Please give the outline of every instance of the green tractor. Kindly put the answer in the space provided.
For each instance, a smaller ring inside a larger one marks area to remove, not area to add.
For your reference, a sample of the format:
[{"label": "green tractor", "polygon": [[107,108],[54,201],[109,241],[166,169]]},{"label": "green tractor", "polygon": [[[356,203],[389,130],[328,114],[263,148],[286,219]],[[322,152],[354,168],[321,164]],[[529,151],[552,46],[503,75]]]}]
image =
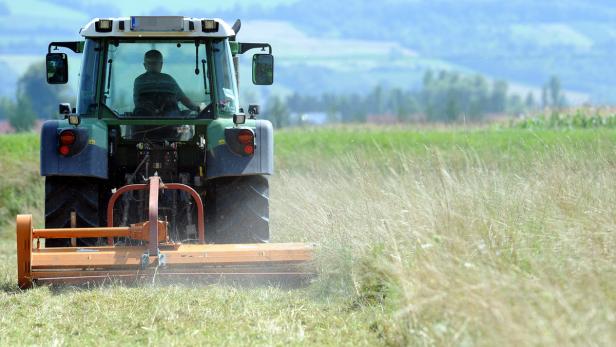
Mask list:
[{"label": "green tractor", "polygon": [[[41,136],[41,173],[45,178],[45,228],[88,228],[108,225],[110,215],[116,226],[137,223],[148,219],[147,191],[128,191],[115,204],[112,212],[105,209],[114,191],[126,185],[146,183],[150,177],[159,177],[162,183],[177,183],[189,186],[200,195],[205,212],[206,242],[215,244],[264,243],[269,241],[269,194],[268,177],[273,171],[273,127],[269,121],[257,119],[258,105],[250,105],[246,113],[240,105],[238,68],[239,56],[257,47],[262,53],[252,55],[252,82],[258,85],[271,85],[273,81],[273,60],[271,45],[264,43],[242,43],[235,39],[241,25],[239,19],[232,27],[222,20],[172,16],[156,17],[94,19],[80,30],[83,41],[50,43],[46,60],[48,84],[62,84],[68,81],[68,60],[64,48],[83,55],[77,106],[61,103],[58,110],[65,119],[45,121]],[[159,200],[158,217],[167,224],[168,241],[189,243],[197,240],[197,201],[184,191],[162,190]],[[96,246],[108,242],[103,238],[47,238],[45,247]],[[117,237],[116,244],[140,242]]]}]

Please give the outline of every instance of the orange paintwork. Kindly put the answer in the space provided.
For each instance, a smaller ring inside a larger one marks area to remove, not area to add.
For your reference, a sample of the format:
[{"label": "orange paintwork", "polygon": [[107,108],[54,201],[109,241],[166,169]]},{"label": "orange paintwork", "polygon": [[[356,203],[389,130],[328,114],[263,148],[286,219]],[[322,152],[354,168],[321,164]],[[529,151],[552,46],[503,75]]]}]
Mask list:
[{"label": "orange paintwork", "polygon": [[[129,228],[121,228],[32,229],[32,216],[20,214],[17,218],[17,245],[18,279],[20,288],[30,288],[34,281],[45,283],[77,283],[114,278],[122,279],[127,278],[135,279],[154,274],[168,276],[196,276],[245,275],[264,276],[268,275],[283,276],[304,276],[309,274],[294,266],[313,260],[314,245],[299,243],[226,244],[160,244],[160,253],[164,258],[165,267],[156,267],[160,258],[150,255],[146,268],[142,270],[142,257],[148,250],[148,246],[116,247],[118,246],[49,248],[33,249],[32,241],[34,237],[92,237],[131,236],[131,232],[140,230],[139,236],[147,240],[149,229],[148,223],[133,225]],[[163,231],[166,237],[166,225],[159,225],[159,231]],[[162,242],[167,238],[159,237]]]}]

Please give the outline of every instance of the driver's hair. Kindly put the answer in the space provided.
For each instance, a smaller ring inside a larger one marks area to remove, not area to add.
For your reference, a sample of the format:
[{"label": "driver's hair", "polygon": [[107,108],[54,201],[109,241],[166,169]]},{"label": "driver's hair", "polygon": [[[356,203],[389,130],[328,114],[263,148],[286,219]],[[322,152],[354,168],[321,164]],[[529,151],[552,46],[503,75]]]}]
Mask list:
[{"label": "driver's hair", "polygon": [[163,57],[160,51],[156,50],[149,50],[151,51],[147,51],[144,56],[144,62],[149,60],[150,61],[161,61],[162,63]]}]

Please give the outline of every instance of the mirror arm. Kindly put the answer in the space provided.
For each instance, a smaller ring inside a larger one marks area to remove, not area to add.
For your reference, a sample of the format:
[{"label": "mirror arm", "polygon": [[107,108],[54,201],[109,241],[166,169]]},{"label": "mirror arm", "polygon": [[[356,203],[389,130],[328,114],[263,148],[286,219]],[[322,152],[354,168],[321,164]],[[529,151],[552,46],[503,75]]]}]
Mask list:
[{"label": "mirror arm", "polygon": [[51,52],[53,46],[57,51],[58,47],[62,47],[67,48],[76,53],[82,53],[83,51],[85,42],[83,41],[72,41],[70,42],[53,42],[49,43],[48,48],[48,53],[52,53]]},{"label": "mirror arm", "polygon": [[268,48],[269,52],[268,54],[272,55],[272,48],[270,44],[266,43],[240,43],[238,54],[242,54],[248,51],[249,50],[256,48],[261,48],[263,49]]}]

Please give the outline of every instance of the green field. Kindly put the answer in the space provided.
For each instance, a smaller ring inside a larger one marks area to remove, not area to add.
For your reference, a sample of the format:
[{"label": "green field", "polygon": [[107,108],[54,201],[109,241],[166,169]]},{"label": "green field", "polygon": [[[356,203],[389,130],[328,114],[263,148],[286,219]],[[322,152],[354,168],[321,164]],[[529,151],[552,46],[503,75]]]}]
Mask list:
[{"label": "green field", "polygon": [[116,285],[88,288],[37,288],[22,293],[16,286],[13,219],[17,212],[32,212],[41,226],[43,182],[38,176],[38,141],[35,135],[0,136],[0,287],[0,345],[199,345],[473,345],[607,346],[616,341],[616,129],[543,130],[507,129],[335,127],[278,131],[276,139],[276,175],[271,178],[271,217],[273,241],[310,241],[318,243],[318,279],[304,289],[244,288],[221,285],[120,287]]}]

